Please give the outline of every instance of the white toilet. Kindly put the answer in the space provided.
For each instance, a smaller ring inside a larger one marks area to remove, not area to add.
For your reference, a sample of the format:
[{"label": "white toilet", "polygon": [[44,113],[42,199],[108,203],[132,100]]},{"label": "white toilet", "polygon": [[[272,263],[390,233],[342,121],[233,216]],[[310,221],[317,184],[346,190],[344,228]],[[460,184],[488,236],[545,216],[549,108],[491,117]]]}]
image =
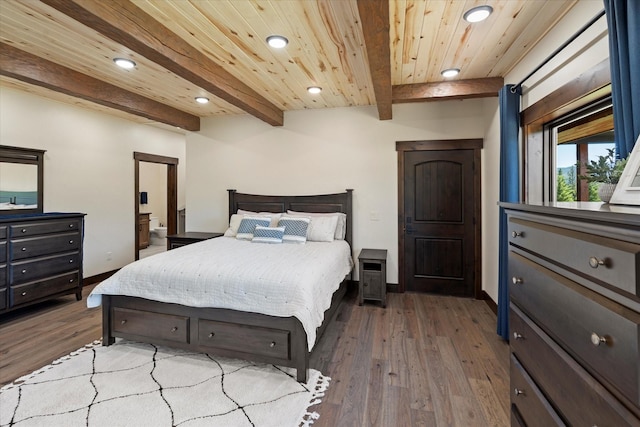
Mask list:
[{"label": "white toilet", "polygon": [[150,217],[150,225],[149,223],[150,231],[150,245],[161,245],[166,246],[167,227],[160,226],[158,217]]}]

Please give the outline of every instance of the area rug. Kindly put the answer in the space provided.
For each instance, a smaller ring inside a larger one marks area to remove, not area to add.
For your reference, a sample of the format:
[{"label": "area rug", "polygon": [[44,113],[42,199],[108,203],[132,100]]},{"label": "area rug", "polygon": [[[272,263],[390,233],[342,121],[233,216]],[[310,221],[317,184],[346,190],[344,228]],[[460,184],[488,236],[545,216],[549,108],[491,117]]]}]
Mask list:
[{"label": "area rug", "polygon": [[297,383],[293,369],[232,359],[223,358],[140,343],[119,340],[116,344],[106,347],[97,341],[78,350],[29,375],[23,377],[0,389],[0,426],[65,426],[113,427],[120,426],[153,427],[173,426],[278,427],[308,425],[318,418],[319,414],[309,411],[309,407],[319,403],[331,380],[315,370],[310,370],[307,384]]}]

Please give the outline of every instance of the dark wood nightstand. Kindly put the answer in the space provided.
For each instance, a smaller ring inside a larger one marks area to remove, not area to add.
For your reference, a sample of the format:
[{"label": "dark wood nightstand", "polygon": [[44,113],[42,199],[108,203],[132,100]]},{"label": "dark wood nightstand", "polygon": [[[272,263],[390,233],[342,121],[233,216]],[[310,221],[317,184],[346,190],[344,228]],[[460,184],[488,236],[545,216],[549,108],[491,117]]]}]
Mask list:
[{"label": "dark wood nightstand", "polygon": [[386,307],[386,268],[387,250],[373,249],[362,249],[359,256],[359,295],[358,299],[359,305],[362,305],[364,300],[372,300],[381,301],[382,307]]},{"label": "dark wood nightstand", "polygon": [[223,236],[224,233],[196,232],[184,232],[186,233],[181,233],[167,236],[167,250],[175,249],[176,248],[194,243],[209,239],[218,237]]}]

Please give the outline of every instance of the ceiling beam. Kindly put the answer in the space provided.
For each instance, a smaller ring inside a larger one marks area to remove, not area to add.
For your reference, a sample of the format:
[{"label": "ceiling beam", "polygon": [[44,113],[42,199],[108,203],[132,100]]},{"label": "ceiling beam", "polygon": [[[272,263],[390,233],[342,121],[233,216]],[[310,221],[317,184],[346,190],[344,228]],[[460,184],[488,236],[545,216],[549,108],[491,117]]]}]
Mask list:
[{"label": "ceiling beam", "polygon": [[503,77],[493,77],[491,78],[485,78],[451,81],[432,83],[426,83],[399,85],[394,85],[392,98],[394,103],[402,103],[430,101],[498,96],[498,93],[504,84]]},{"label": "ceiling beam", "polygon": [[380,121],[392,119],[392,95],[390,53],[390,43],[389,0],[357,0],[358,9],[362,26],[374,92]]},{"label": "ceiling beam", "polygon": [[186,80],[273,126],[282,126],[284,121],[284,112],[246,84],[231,74],[131,2],[127,0],[96,1],[92,0],[41,0],[46,4],[165,68]]},{"label": "ceiling beam", "polygon": [[200,131],[200,118],[190,114],[110,84],[26,52],[4,43],[0,43],[0,74],[31,84],[90,101],[95,103],[173,126],[192,131]]}]

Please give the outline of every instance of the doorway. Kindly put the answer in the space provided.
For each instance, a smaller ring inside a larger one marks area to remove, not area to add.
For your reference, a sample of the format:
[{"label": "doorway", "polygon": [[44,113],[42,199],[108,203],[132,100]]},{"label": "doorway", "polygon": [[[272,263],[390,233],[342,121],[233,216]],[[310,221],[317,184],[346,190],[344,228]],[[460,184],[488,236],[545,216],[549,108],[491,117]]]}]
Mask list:
[{"label": "doorway", "polygon": [[399,174],[398,180],[399,190],[398,210],[399,214],[399,261],[400,291],[412,291],[481,298],[481,239],[480,151],[482,147],[482,139],[470,140],[416,141],[397,143]]},{"label": "doorway", "polygon": [[177,230],[177,171],[178,159],[169,157],[145,153],[134,152],[135,171],[134,174],[134,198],[135,213],[134,217],[135,249],[135,261],[140,258],[141,225],[140,214],[140,162],[146,162],[167,165],[166,192],[166,219],[167,235],[175,234]]}]

